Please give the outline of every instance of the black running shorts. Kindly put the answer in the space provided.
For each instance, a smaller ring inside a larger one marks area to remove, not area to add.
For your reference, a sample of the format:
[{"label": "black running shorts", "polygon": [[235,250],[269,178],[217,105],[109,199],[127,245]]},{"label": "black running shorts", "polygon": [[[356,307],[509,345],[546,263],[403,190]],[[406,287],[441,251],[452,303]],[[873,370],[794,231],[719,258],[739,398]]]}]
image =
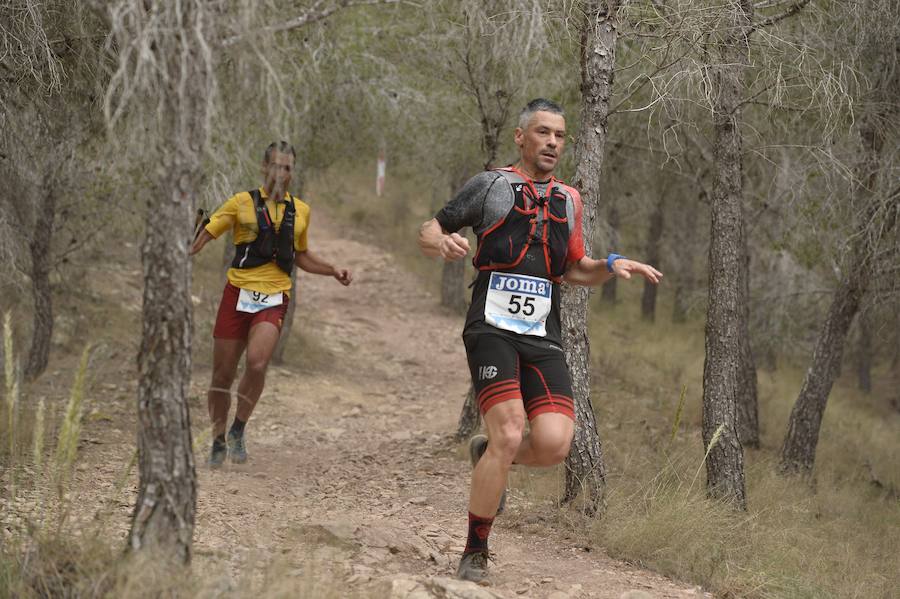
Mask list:
[{"label": "black running shorts", "polygon": [[529,421],[544,413],[561,413],[575,420],[571,379],[562,349],[554,343],[543,340],[524,341],[513,334],[497,333],[467,334],[464,338],[469,366],[478,404],[482,414],[486,413],[494,406],[507,400],[522,400]]}]

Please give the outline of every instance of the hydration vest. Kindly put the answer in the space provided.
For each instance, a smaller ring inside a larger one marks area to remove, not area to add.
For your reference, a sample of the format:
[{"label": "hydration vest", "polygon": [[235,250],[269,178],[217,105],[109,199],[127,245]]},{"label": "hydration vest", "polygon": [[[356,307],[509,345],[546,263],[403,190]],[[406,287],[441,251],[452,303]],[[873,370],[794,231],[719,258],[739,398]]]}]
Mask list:
[{"label": "hydration vest", "polygon": [[566,197],[561,191],[554,192],[554,186],[564,186],[551,177],[544,196],[540,196],[531,180],[514,167],[495,169],[509,181],[514,193],[514,204],[505,217],[479,235],[477,250],[472,263],[480,271],[502,270],[514,272],[533,246],[541,246],[546,271],[545,276],[556,283],[560,282],[565,272],[569,238],[570,234],[566,208],[567,204]]},{"label": "hydration vest", "polygon": [[254,204],[258,227],[257,237],[251,242],[236,245],[236,251],[231,267],[236,268],[252,268],[274,261],[279,268],[288,274],[292,272],[294,261],[294,243],[295,209],[293,198],[289,195],[285,205],[285,209],[280,227],[276,232],[263,199],[258,189],[248,191]]}]

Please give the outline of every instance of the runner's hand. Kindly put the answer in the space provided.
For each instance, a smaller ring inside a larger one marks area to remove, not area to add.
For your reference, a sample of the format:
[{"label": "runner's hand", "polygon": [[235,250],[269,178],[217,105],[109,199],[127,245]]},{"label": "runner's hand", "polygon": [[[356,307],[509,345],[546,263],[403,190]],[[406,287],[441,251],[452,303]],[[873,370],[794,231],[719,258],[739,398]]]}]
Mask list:
[{"label": "runner's hand", "polygon": [[443,237],[440,243],[440,253],[443,258],[448,261],[452,261],[462,258],[468,253],[470,246],[467,238],[456,233],[452,233]]},{"label": "runner's hand", "polygon": [[633,274],[639,274],[652,283],[658,284],[663,275],[661,272],[646,264],[631,260],[621,258],[613,261],[613,270],[615,275],[624,279],[630,279]]},{"label": "runner's hand", "polygon": [[346,286],[350,285],[352,281],[352,273],[347,269],[335,269],[336,271],[334,275],[333,275],[335,279],[343,285]]}]

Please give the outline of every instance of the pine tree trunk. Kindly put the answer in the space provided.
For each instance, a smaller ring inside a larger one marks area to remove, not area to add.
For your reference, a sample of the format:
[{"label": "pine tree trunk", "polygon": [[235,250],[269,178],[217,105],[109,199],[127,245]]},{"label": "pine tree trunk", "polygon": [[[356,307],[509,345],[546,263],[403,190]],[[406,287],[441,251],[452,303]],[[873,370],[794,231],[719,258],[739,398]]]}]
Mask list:
[{"label": "pine tree trunk", "polygon": [[189,183],[195,180],[199,163],[190,170],[186,159],[171,161],[166,170],[171,178],[171,185],[161,188],[148,212],[142,255],[144,280],[142,341],[138,358],[139,375],[138,406],[139,490],[129,534],[129,546],[132,550],[159,549],[183,562],[190,561],[196,499],[196,477],[187,400],[191,371],[191,337],[192,317],[190,295],[192,262],[187,255],[192,233],[191,226],[196,188]]},{"label": "pine tree trunk", "polygon": [[745,313],[745,282],[740,274],[745,257],[742,200],[742,139],[740,129],[740,106],[744,89],[742,74],[747,57],[752,6],[749,0],[741,0],[724,14],[713,43],[714,63],[710,65],[712,76],[715,172],[713,189],[709,259],[709,283],[706,334],[706,353],[703,381],[703,439],[706,450],[707,493],[709,497],[730,500],[737,508],[746,509],[743,450],[737,431],[737,410],[738,388],[741,383],[741,335],[746,334]]},{"label": "pine tree trunk", "polygon": [[[889,200],[875,240],[866,233],[882,206],[871,198],[877,184],[881,152],[884,140],[883,133],[879,128],[880,115],[863,117],[860,129],[862,144],[861,162],[856,169],[853,205],[866,206],[865,212],[858,217],[857,230],[852,237],[850,258],[844,268],[844,275],[835,292],[824,324],[816,344],[811,362],[790,417],[788,429],[782,449],[779,470],[783,474],[812,475],[821,424],[829,395],[835,380],[839,376],[846,337],[853,319],[859,309],[865,290],[873,273],[874,254],[879,239],[887,235],[897,223],[899,207],[896,191]],[[900,75],[895,75],[893,89],[900,89]]]},{"label": "pine tree trunk", "polygon": [[739,273],[742,278],[744,312],[742,320],[742,331],[740,335],[740,360],[736,401],[737,413],[738,435],[743,446],[758,449],[760,445],[760,435],[758,413],[758,398],[757,371],[751,344],[749,325],[750,302],[749,269],[750,260],[748,242],[744,238],[742,245],[744,252],[743,267]]},{"label": "pine tree trunk", "polygon": [[51,190],[41,195],[43,199],[37,214],[30,244],[32,292],[34,304],[32,338],[24,374],[25,380],[32,381],[38,378],[44,371],[48,365],[53,329],[52,289],[49,277],[52,259],[51,246],[54,231],[56,212],[56,193]]},{"label": "pine tree trunk", "polygon": [[[197,485],[187,398],[191,376],[192,313],[191,294],[192,262],[188,256],[197,197],[203,182],[203,163],[210,141],[209,97],[214,85],[214,65],[208,52],[210,40],[217,39],[207,3],[197,0],[185,0],[179,3],[161,3],[152,15],[138,10],[113,32],[122,44],[151,31],[156,35],[140,61],[152,61],[154,67],[143,75],[139,108],[156,124],[156,143],[147,154],[159,157],[149,174],[156,180],[149,193],[142,256],[144,282],[141,344],[138,356],[137,438],[139,473],[138,492],[127,541],[130,551],[148,552],[154,560],[161,558],[187,564],[191,558],[197,494]],[[128,58],[122,58],[124,68],[132,68]]]},{"label": "pine tree trunk", "polygon": [[[616,54],[618,1],[591,0],[585,4],[585,17],[581,31],[581,134],[575,147],[576,161],[575,185],[583,195],[583,231],[586,251],[591,254],[601,186],[600,178],[607,135],[607,125]],[[602,513],[605,505],[606,471],[597,424],[590,398],[590,347],[587,331],[588,302],[589,292],[587,288],[563,285],[561,315],[564,350],[572,379],[576,418],[575,434],[570,453],[566,460],[566,481],[562,503],[572,502],[581,492],[585,512],[592,515]]]},{"label": "pine tree trunk", "polygon": [[863,293],[861,277],[852,274],[841,283],[834,296],[824,325],[816,344],[811,365],[806,375],[798,398],[792,410],[787,434],[782,450],[779,470],[783,473],[808,475],[812,472],[821,423],[829,394],[835,380],[839,374],[846,335],[860,302]]},{"label": "pine tree trunk", "polygon": [[[664,215],[663,210],[666,196],[660,194],[654,211],[650,219],[648,233],[645,261],[650,264],[660,268],[660,248],[664,225]],[[642,296],[641,309],[643,319],[651,322],[655,321],[656,300],[658,286],[645,280]]]}]

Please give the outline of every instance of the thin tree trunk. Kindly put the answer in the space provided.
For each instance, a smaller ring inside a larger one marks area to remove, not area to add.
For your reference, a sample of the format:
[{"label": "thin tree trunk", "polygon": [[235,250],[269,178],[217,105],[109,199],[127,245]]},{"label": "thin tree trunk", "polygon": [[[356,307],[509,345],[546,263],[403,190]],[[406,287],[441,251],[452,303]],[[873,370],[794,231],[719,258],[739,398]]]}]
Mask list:
[{"label": "thin tree trunk", "polygon": [[53,190],[43,193],[35,223],[30,244],[32,291],[34,307],[32,338],[24,374],[26,381],[33,381],[41,375],[48,365],[53,329],[52,289],[49,276],[52,261],[51,247],[55,223],[57,197]]},{"label": "thin tree trunk", "polygon": [[[856,183],[853,190],[856,205],[867,205],[865,213],[859,216],[858,228],[853,237],[851,253],[844,270],[845,274],[835,291],[829,311],[815,347],[811,364],[804,379],[799,396],[792,410],[787,433],[782,449],[779,471],[784,474],[811,475],[814,465],[821,424],[829,395],[840,370],[846,337],[852,321],[860,306],[865,289],[872,275],[874,246],[866,231],[882,207],[870,197],[877,183],[881,150],[884,140],[877,124],[878,118],[864,117],[860,130],[862,142],[862,160],[857,169]],[[898,199],[896,191],[889,200],[884,220],[878,231],[881,239],[894,228],[898,217]],[[900,87],[895,76],[895,89]]]},{"label": "thin tree trunk", "polygon": [[138,492],[127,541],[130,551],[150,552],[154,559],[163,558],[187,564],[191,558],[197,494],[197,485],[187,398],[190,384],[192,330],[191,261],[188,257],[197,193],[203,182],[203,160],[210,142],[209,97],[215,87],[213,58],[209,51],[210,39],[216,39],[208,7],[200,0],[185,0],[180,3],[156,3],[151,14],[133,5],[132,16],[113,32],[123,46],[150,33],[153,37],[140,61],[151,61],[154,67],[135,78],[142,83],[140,107],[148,119],[155,120],[158,138],[152,154],[160,157],[150,174],[155,180],[148,201],[142,259],[144,284],[141,345],[138,356],[137,438],[139,473]]},{"label": "thin tree trunk", "polygon": [[[607,137],[607,120],[612,90],[617,38],[617,0],[591,0],[584,5],[585,15],[581,30],[581,113],[580,134],[575,148],[576,160],[575,184],[581,191],[583,203],[583,231],[586,252],[591,253],[601,185],[600,177]],[[562,503],[571,503],[582,491],[585,513],[601,514],[605,506],[606,470],[598,428],[590,397],[590,347],[587,331],[588,302],[589,292],[588,288],[563,285],[561,314],[564,350],[572,379],[576,418],[575,436],[566,463],[566,481]]]},{"label": "thin tree trunk", "polygon": [[798,398],[792,410],[788,430],[782,450],[779,469],[782,473],[807,475],[812,472],[821,424],[828,397],[835,379],[839,375],[846,335],[863,295],[862,277],[853,273],[856,269],[852,266],[850,275],[842,281],[835,293],[824,325],[816,344],[811,365],[806,375]]},{"label": "thin tree trunk", "polygon": [[[607,220],[610,230],[610,248],[613,252],[619,250],[619,228],[620,224],[619,213],[616,205],[611,203],[608,208],[608,215]],[[601,300],[606,303],[615,304],[617,297],[617,278],[614,277],[601,286]]]},{"label": "thin tree trunk", "polygon": [[872,326],[870,315],[868,310],[861,310],[857,319],[859,329],[859,333],[857,349],[857,376],[858,388],[866,394],[870,394],[872,390],[872,382],[871,371],[873,359],[873,349]]},{"label": "thin tree trunk", "polygon": [[196,188],[189,183],[196,180],[199,162],[190,169],[185,159],[172,161],[166,170],[172,178],[172,184],[162,188],[157,201],[148,212],[142,256],[144,279],[142,342],[138,358],[139,374],[138,403],[138,440],[140,484],[129,536],[129,546],[133,551],[148,548],[172,552],[179,561],[190,562],[196,500],[196,480],[187,397],[191,372],[191,263],[186,253],[191,240],[191,219]]},{"label": "thin tree trunk", "polygon": [[758,413],[758,398],[757,371],[751,344],[749,325],[750,300],[749,273],[750,256],[748,242],[746,238],[741,243],[744,252],[743,267],[739,273],[742,279],[743,307],[742,330],[740,336],[740,359],[736,402],[737,414],[738,435],[743,446],[758,449],[760,445],[760,435]]},{"label": "thin tree trunk", "polygon": [[[660,248],[664,225],[664,215],[663,211],[665,200],[664,194],[660,194],[654,211],[650,218],[645,261],[660,268]],[[655,316],[657,293],[658,286],[645,280],[642,296],[641,309],[643,319],[651,322],[655,322]]]},{"label": "thin tree trunk", "polygon": [[725,12],[712,48],[715,62],[710,65],[712,85],[715,171],[712,203],[709,260],[709,283],[706,334],[706,352],[703,382],[703,439],[706,450],[707,493],[709,497],[727,499],[742,509],[746,509],[743,450],[737,431],[737,409],[738,387],[741,382],[741,335],[746,334],[745,283],[741,275],[745,257],[742,200],[742,139],[740,129],[740,106],[744,89],[742,78],[744,65],[748,64],[748,48],[752,6],[750,0],[741,0]]}]

